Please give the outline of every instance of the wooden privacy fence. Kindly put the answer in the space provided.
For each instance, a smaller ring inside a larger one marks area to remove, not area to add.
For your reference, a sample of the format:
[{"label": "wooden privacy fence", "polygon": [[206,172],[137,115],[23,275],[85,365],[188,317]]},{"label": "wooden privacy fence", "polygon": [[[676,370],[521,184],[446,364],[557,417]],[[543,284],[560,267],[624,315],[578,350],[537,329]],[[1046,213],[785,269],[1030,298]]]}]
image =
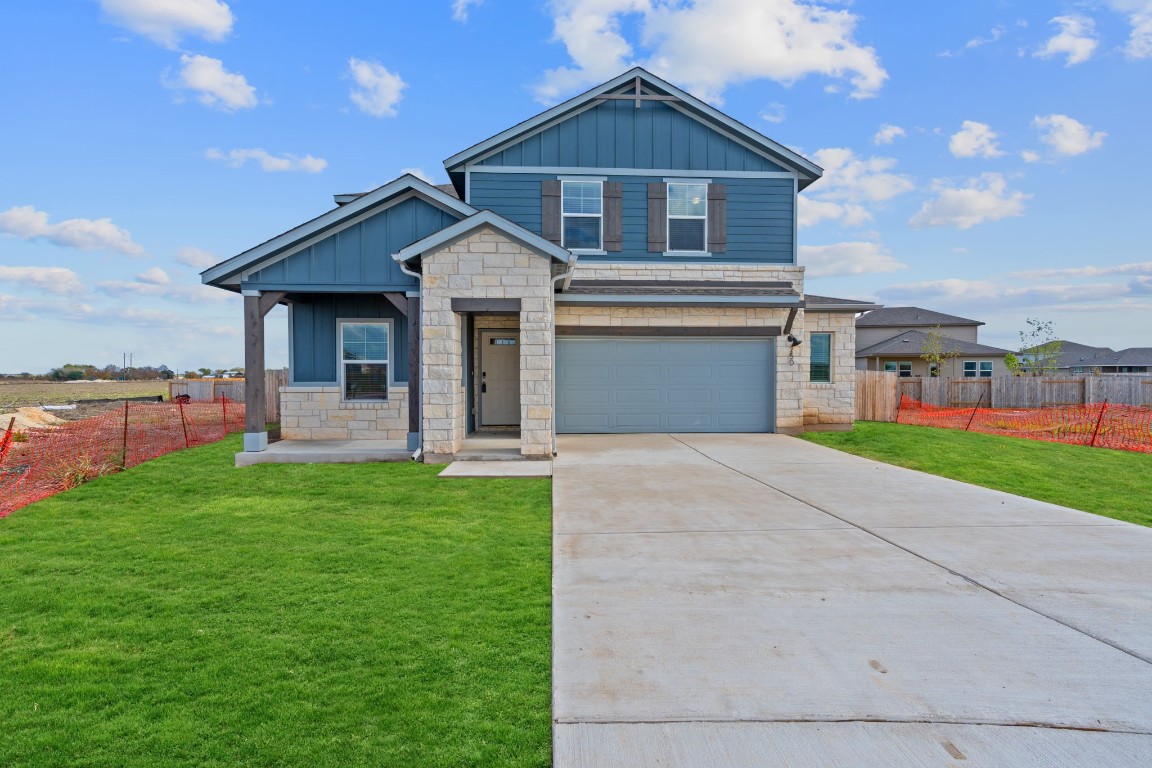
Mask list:
[{"label": "wooden privacy fence", "polygon": [[[222,396],[237,402],[244,402],[244,379],[176,379],[169,382],[169,399],[181,395],[188,395],[192,402],[217,401]],[[268,421],[280,421],[280,388],[288,385],[288,373],[286,369],[265,370],[265,397],[266,417]]]},{"label": "wooden privacy fence", "polygon": [[1152,376],[1145,374],[1118,374],[1048,377],[1016,377],[1004,376],[987,379],[957,378],[899,378],[891,372],[857,371],[856,416],[857,420],[895,421],[899,402],[902,396],[929,406],[947,407],[1019,408],[1030,409],[1080,405],[1107,402],[1118,405],[1145,406],[1152,405]]}]

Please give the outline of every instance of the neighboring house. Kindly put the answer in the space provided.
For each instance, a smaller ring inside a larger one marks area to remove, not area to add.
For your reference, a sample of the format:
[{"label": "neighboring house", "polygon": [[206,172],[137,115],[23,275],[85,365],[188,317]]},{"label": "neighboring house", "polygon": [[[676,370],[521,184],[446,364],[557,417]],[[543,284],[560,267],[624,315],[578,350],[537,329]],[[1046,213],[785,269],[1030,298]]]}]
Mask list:
[{"label": "neighboring house", "polygon": [[[1062,340],[1060,354],[1055,372],[1062,374],[1117,373],[1144,373],[1152,371],[1152,348],[1140,348],[1136,347],[1117,351],[1107,347],[1095,347]],[[1030,358],[1026,349],[1019,355],[1026,368]]]},{"label": "neighboring house", "polygon": [[[822,170],[808,160],[638,67],[445,160],[451,186],[434,187],[408,174],[366,194],[336,196],[337,208],[203,272],[204,283],[244,294],[247,370],[263,369],[263,316],[279,302],[289,305],[290,384],[282,390],[282,436],[289,440],[348,439],[404,440],[431,462],[453,457],[471,432],[518,429],[522,456],[547,458],[555,452],[555,433],[636,432],[797,432],[815,428],[851,429],[854,416],[854,316],[877,305],[865,302],[804,295],[804,268],[796,260],[797,193],[820,178]],[[259,377],[249,377],[246,451],[266,448]]]},{"label": "neighboring house", "polygon": [[[885,307],[869,311],[856,318],[856,369],[895,372],[901,377],[924,377],[934,375],[962,378],[987,378],[1007,374],[1003,359],[1010,351],[978,343],[978,329],[983,322],[916,307]],[[930,372],[928,362],[923,358],[925,343],[933,331],[944,337],[943,348],[949,356],[942,371]]]}]

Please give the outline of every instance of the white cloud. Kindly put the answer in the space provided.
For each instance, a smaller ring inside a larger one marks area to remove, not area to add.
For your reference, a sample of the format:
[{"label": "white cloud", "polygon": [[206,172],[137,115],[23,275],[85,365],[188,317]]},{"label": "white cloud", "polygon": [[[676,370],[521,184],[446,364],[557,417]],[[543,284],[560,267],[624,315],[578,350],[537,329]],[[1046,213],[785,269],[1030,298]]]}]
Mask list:
[{"label": "white cloud", "polygon": [[949,149],[953,156],[969,158],[974,157],[995,158],[1003,155],[997,144],[998,135],[986,124],[974,121],[964,120],[961,130],[951,136],[949,142]]},{"label": "white cloud", "polygon": [[160,286],[168,286],[171,282],[169,275],[161,268],[157,266],[149,269],[137,275],[136,280],[143,283]]},{"label": "white cloud", "polygon": [[402,92],[408,86],[398,74],[392,73],[381,64],[352,57],[348,62],[350,73],[357,86],[350,93],[350,98],[363,112],[378,117],[394,117],[397,113],[396,106],[402,97]]},{"label": "white cloud", "polygon": [[220,41],[227,37],[232,28],[234,17],[228,5],[220,0],[100,0],[101,8],[113,23],[133,31],[169,48],[175,48],[184,35],[194,35],[210,41]]},{"label": "white cloud", "polygon": [[907,134],[904,128],[891,124],[886,123],[881,125],[879,129],[873,138],[873,143],[877,145],[890,145],[898,138],[904,138]]},{"label": "white cloud", "polygon": [[798,262],[805,266],[805,273],[807,278],[884,273],[893,272],[907,267],[891,255],[880,244],[872,242],[845,242],[822,246],[799,246]]},{"label": "white cloud", "polygon": [[1042,279],[1062,277],[1094,277],[1116,275],[1152,275],[1152,261],[1136,262],[1107,266],[1090,266],[1066,268],[1053,268],[1018,271],[1009,273],[1009,277],[1017,279]]},{"label": "white cloud", "polygon": [[1108,5],[1115,11],[1126,15],[1131,30],[1129,38],[1124,50],[1127,57],[1131,59],[1143,59],[1152,57],[1152,0],[1109,0]]},{"label": "white cloud", "polygon": [[58,267],[15,266],[0,266],[0,281],[16,283],[33,286],[47,292],[57,294],[70,294],[83,293],[85,288],[76,272],[70,269]]},{"label": "white cloud", "polygon": [[[547,70],[535,89],[538,100],[549,104],[576,90],[607,80],[636,62],[712,102],[721,103],[723,92],[731,85],[765,78],[789,85],[813,74],[850,82],[854,99],[875,96],[888,76],[874,50],[853,40],[858,17],[851,12],[801,0],[698,0],[690,5],[670,0],[551,0],[547,9],[554,19],[554,40],[564,44],[573,65]],[[625,23],[638,25],[637,41],[646,51],[638,57],[624,33]]]},{"label": "white cloud", "polygon": [[176,254],[175,259],[177,262],[186,266],[202,270],[215,265],[220,260],[211,253],[195,247],[187,246],[179,249]]},{"label": "white cloud", "polygon": [[87,219],[72,219],[50,224],[48,214],[31,206],[19,206],[0,213],[0,231],[27,240],[42,239],[59,246],[70,247],[85,251],[108,250],[131,256],[142,256],[145,250],[132,240],[128,231],[113,224],[110,218],[93,220]]},{"label": "white cloud", "polygon": [[876,292],[881,299],[913,302],[976,305],[997,307],[1054,306],[1066,309],[1069,304],[1083,304],[1102,301],[1109,301],[1131,294],[1131,288],[1129,283],[1110,283],[1022,286],[1000,281],[951,278],[947,279],[894,285]]},{"label": "white cloud", "polygon": [[425,172],[422,168],[414,167],[410,167],[401,169],[400,174],[402,175],[409,174],[429,184],[435,184],[436,182],[432,179],[431,175]]},{"label": "white cloud", "polygon": [[1065,66],[1070,66],[1088,61],[1094,53],[1098,45],[1095,29],[1095,23],[1091,18],[1080,15],[1065,15],[1053,18],[1050,23],[1059,27],[1060,31],[1045,42],[1043,47],[1034,52],[1034,56],[1041,58],[1050,58],[1062,55],[1066,57]]},{"label": "white cloud", "polygon": [[761,119],[769,123],[778,124],[782,123],[785,119],[786,113],[785,106],[778,102],[771,102],[760,114]]},{"label": "white cloud", "polygon": [[135,296],[148,297],[176,302],[181,305],[193,304],[198,305],[209,303],[221,304],[240,300],[236,294],[208,286],[196,284],[186,285],[159,284],[151,282],[141,282],[142,274],[134,281],[120,281],[114,280],[97,282],[96,287],[100,292],[112,297]]},{"label": "white cloud", "polygon": [[924,203],[922,207],[909,221],[909,225],[915,228],[945,226],[967,229],[981,223],[1022,215],[1024,211],[1024,201],[1031,196],[1018,191],[1009,192],[1004,176],[998,173],[984,173],[980,177],[968,180],[967,186],[960,187],[952,186],[946,181],[938,180],[933,185],[936,197]]},{"label": "white cloud", "polygon": [[258,102],[255,89],[242,74],[226,71],[221,60],[202,55],[181,54],[181,68],[177,78],[173,80],[165,78],[164,83],[168,88],[188,90],[196,92],[198,101],[205,106],[227,112],[254,108]]},{"label": "white cloud", "polygon": [[823,177],[799,198],[797,217],[799,227],[809,227],[825,220],[836,221],[845,226],[854,227],[873,219],[868,205],[881,203],[912,190],[915,186],[908,176],[889,172],[896,166],[896,159],[880,157],[861,158],[848,148],[825,148],[812,153],[812,160],[825,169]]},{"label": "white cloud", "polygon": [[965,49],[972,49],[996,42],[1004,36],[1006,30],[1003,25],[996,25],[989,33],[988,37],[975,37],[966,42]]},{"label": "white cloud", "polygon": [[1040,153],[1033,150],[1024,150],[1019,154],[1023,160],[1028,163],[1035,163],[1040,161],[1041,157]]},{"label": "white cloud", "polygon": [[454,0],[452,8],[453,12],[452,18],[456,21],[463,23],[468,21],[470,11],[473,6],[478,6],[482,4],[483,0]]},{"label": "white cloud", "polygon": [[1054,114],[1046,116],[1037,116],[1032,125],[1043,132],[1040,139],[1052,149],[1055,154],[1062,156],[1076,156],[1100,147],[1108,133],[1101,131],[1092,131],[1090,127],[1066,115]]},{"label": "white cloud", "polygon": [[319,173],[329,165],[325,159],[307,155],[301,157],[291,154],[276,157],[262,148],[232,149],[226,153],[216,148],[210,148],[204,152],[207,159],[224,161],[229,167],[240,168],[249,161],[256,161],[264,172],[294,172]]}]

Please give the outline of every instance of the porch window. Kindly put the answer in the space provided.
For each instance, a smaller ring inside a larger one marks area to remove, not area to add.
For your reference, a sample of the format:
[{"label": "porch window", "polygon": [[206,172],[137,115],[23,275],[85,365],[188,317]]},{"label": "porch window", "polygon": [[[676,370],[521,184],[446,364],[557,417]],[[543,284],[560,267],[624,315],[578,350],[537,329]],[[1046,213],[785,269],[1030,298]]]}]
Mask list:
[{"label": "porch window", "polygon": [[707,237],[708,183],[689,183],[669,182],[667,186],[668,235],[667,242],[669,252],[706,252]]},{"label": "porch window", "polygon": [[884,363],[884,372],[894,372],[898,373],[898,377],[903,377],[908,378],[912,377],[912,362],[907,362],[888,361]]},{"label": "porch window", "polygon": [[963,376],[966,378],[991,378],[993,374],[993,361],[965,361],[963,365]]},{"label": "porch window", "polygon": [[813,333],[808,335],[811,347],[810,366],[810,382],[831,382],[831,345],[832,333]]},{"label": "porch window", "polygon": [[602,250],[603,196],[602,181],[572,181],[564,180],[562,184],[563,247],[572,250]]},{"label": "porch window", "polygon": [[390,325],[385,322],[344,322],[340,324],[341,358],[341,382],[344,401],[383,401],[388,399],[389,359],[389,349]]}]

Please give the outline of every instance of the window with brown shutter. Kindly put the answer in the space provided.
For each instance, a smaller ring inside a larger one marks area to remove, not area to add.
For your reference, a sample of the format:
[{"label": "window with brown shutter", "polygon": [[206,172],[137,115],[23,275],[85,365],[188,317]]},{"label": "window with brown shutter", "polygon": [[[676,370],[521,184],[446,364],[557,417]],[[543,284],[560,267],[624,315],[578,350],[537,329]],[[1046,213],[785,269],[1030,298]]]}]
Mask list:
[{"label": "window with brown shutter", "polygon": [[648,206],[647,227],[648,251],[662,253],[667,250],[667,188],[664,182],[653,182],[648,184]]},{"label": "window with brown shutter", "polygon": [[561,205],[562,183],[558,180],[552,179],[541,181],[541,234],[543,238],[557,245],[561,244],[562,236]]},{"label": "window with brown shutter", "polygon": [[726,186],[722,184],[708,184],[708,251],[712,253],[723,253],[727,250],[726,227]]},{"label": "window with brown shutter", "polygon": [[604,208],[604,223],[603,246],[605,251],[612,252],[622,252],[623,239],[622,224],[622,182],[605,182],[603,186]]}]

